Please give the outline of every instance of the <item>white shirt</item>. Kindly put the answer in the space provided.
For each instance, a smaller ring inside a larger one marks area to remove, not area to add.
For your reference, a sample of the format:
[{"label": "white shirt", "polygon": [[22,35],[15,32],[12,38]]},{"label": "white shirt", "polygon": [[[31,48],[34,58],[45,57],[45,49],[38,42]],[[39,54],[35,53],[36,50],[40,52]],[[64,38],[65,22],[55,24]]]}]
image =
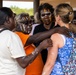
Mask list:
[{"label": "white shirt", "polygon": [[23,47],[22,43],[20,39],[17,35],[17,34],[14,33],[8,30],[5,30],[1,32],[0,35],[0,75],[25,75],[23,74],[25,70],[26,69],[24,69],[20,66],[19,65],[17,61],[16,62],[16,58],[20,57],[25,56],[24,48]]},{"label": "white shirt", "polygon": [[38,25],[40,24],[34,24],[33,23],[32,28],[30,35],[33,35],[34,28]]}]

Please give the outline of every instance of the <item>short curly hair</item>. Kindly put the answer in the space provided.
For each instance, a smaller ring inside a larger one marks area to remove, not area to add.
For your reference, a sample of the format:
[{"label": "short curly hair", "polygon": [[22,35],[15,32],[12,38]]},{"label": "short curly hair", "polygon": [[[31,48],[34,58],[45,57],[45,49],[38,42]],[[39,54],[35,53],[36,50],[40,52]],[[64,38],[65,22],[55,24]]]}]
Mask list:
[{"label": "short curly hair", "polygon": [[45,9],[48,10],[49,9],[52,14],[54,11],[54,9],[52,5],[48,3],[44,3],[40,5],[38,9],[39,19],[41,19],[41,12],[40,14],[41,10]]}]

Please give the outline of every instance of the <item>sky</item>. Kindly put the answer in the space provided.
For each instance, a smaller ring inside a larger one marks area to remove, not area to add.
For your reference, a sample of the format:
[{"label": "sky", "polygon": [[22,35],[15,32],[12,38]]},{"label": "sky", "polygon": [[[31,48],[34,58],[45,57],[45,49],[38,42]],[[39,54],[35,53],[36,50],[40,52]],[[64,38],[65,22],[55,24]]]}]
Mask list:
[{"label": "sky", "polygon": [[3,1],[3,7],[7,7],[16,6],[20,8],[27,8],[28,9],[33,8],[33,2],[23,2],[19,1],[21,2],[13,1]]}]

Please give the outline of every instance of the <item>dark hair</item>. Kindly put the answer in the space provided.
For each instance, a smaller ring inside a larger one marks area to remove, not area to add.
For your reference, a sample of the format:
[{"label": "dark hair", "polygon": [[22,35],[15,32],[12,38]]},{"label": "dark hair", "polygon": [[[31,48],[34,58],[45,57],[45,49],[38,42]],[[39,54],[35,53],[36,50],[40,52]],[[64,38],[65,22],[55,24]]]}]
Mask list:
[{"label": "dark hair", "polygon": [[0,10],[0,25],[3,25],[5,21],[7,21],[9,17],[13,17],[13,13],[11,9],[6,7],[1,7]]},{"label": "dark hair", "polygon": [[13,15],[13,13],[11,9],[7,7],[1,7],[0,10],[6,14],[7,14],[8,17],[12,17]]},{"label": "dark hair", "polygon": [[27,13],[21,13],[20,15],[20,19],[22,19],[24,17],[28,16],[29,18],[29,14]]},{"label": "dark hair", "polygon": [[39,18],[41,19],[40,15],[41,17],[41,12],[40,14],[41,10],[45,9],[48,10],[48,8],[53,15],[54,10],[53,6],[50,4],[48,3],[44,3],[40,5],[38,9]]}]

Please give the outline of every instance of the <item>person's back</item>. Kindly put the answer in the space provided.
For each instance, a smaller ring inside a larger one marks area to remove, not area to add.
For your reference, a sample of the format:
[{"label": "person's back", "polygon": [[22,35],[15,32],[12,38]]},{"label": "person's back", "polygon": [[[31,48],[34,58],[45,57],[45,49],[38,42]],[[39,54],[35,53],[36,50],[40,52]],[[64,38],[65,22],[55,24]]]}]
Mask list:
[{"label": "person's back", "polygon": [[[15,55],[16,51],[15,49],[16,49],[16,44],[20,42],[19,40],[20,40],[18,36],[12,32],[8,30],[5,30],[0,33],[0,41],[2,42],[0,43],[1,46],[0,46],[0,49],[1,51],[0,51],[0,69],[1,71],[0,71],[0,75],[6,75],[7,74],[7,75],[12,75],[12,74],[19,75],[23,74],[23,72],[24,70],[21,68],[21,66],[19,66],[18,62],[15,60],[15,57],[17,57],[17,55],[18,53]],[[17,49],[20,51],[19,48],[21,47],[17,45],[18,48]],[[15,42],[12,41],[15,40]],[[12,50],[14,49],[15,51]],[[18,38],[17,37],[18,37]],[[17,38],[17,39],[16,39]],[[19,41],[19,42],[18,41]],[[12,45],[13,44],[13,45]],[[21,54],[21,53],[20,53]],[[24,55],[25,55],[25,54]]]},{"label": "person's back", "polygon": [[[46,64],[44,65],[43,72],[42,72],[43,73],[42,75],[45,75],[45,74],[49,75],[50,74],[50,75],[64,75],[63,68],[62,66],[66,65],[69,59],[71,52],[73,48],[73,38],[70,37],[70,38],[65,36],[66,36],[58,33],[52,35],[51,38],[53,42],[53,47],[51,48],[50,49],[48,48],[48,58],[47,58]],[[45,72],[46,69],[47,71]],[[49,69],[47,70],[47,68]],[[51,60],[50,59],[51,59]],[[48,71],[49,70],[49,71]],[[45,74],[44,73],[45,73]]]},{"label": "person's back", "polygon": [[[0,35],[0,39],[1,41],[0,46],[1,44],[0,49],[0,75],[20,75],[24,73],[24,69],[20,66],[16,60],[16,58],[23,56],[25,56],[25,54],[23,50],[22,42],[21,42],[19,37],[17,35],[10,31],[11,30],[15,27],[14,16],[14,14],[11,9],[6,7],[2,7],[1,9],[0,7],[0,32],[1,30]],[[19,51],[19,53],[17,53],[17,48]]]},{"label": "person's back", "polygon": [[[61,37],[63,42],[60,43],[61,45],[63,43],[63,47],[62,47],[58,49],[58,53],[57,58],[52,71],[51,74],[52,75],[56,74],[57,75],[64,75],[63,68],[62,66],[65,66],[67,63],[69,59],[71,52],[73,48],[73,41],[74,39],[73,38],[69,38],[61,34],[59,34],[57,35]],[[61,39],[59,38],[57,37],[54,39],[58,38],[57,40]]]}]

